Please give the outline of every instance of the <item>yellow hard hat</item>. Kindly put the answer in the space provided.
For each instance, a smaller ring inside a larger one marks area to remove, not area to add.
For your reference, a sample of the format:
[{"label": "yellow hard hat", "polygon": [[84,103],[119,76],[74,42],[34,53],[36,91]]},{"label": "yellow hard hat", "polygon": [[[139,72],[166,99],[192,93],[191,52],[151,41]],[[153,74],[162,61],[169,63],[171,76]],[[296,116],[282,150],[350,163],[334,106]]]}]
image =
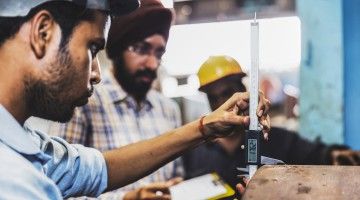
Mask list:
[{"label": "yellow hard hat", "polygon": [[200,82],[200,91],[203,86],[204,86],[217,80],[227,76],[236,74],[240,74],[242,77],[247,75],[242,71],[240,64],[233,58],[229,56],[223,55],[220,56],[210,56],[201,66],[197,74],[198,77]]}]

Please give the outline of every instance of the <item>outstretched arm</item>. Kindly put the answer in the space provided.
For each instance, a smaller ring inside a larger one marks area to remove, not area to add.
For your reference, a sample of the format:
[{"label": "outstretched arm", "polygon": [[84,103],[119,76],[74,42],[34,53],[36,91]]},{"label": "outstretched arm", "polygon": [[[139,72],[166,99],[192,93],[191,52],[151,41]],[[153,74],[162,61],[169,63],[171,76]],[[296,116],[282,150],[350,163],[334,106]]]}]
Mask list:
[{"label": "outstretched arm", "polygon": [[[218,137],[224,137],[233,133],[235,126],[249,126],[249,116],[238,116],[239,111],[248,109],[248,105],[249,93],[236,93],[231,98],[215,111],[204,117],[202,123],[200,119],[168,132],[158,137],[133,144],[114,150],[110,151],[104,153],[108,171],[108,190],[121,187],[149,174],[158,168],[177,157],[183,152],[188,149],[196,146],[204,142],[205,138],[210,139]],[[260,96],[258,115],[265,130],[264,134],[267,134],[270,127],[267,115],[269,104],[267,100],[261,94]],[[204,126],[200,132],[201,123]]]}]

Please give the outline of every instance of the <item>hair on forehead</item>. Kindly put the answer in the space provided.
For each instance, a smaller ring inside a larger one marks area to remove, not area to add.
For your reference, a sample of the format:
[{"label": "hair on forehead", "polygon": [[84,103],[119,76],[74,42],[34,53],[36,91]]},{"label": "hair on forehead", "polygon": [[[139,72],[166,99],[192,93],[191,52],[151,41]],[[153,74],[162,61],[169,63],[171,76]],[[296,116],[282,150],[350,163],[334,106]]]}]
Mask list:
[{"label": "hair on forehead", "polygon": [[[78,6],[70,2],[60,1],[52,1],[40,5],[30,10],[27,16],[23,17],[0,17],[0,48],[5,41],[14,37],[24,23],[28,21],[39,12],[42,10],[48,11],[51,15],[56,23],[58,23],[61,29],[62,33],[61,46],[65,45],[68,41],[75,27],[82,21],[94,21],[96,18],[96,12],[101,12],[96,10],[88,9]],[[108,13],[102,12],[106,15]]]}]

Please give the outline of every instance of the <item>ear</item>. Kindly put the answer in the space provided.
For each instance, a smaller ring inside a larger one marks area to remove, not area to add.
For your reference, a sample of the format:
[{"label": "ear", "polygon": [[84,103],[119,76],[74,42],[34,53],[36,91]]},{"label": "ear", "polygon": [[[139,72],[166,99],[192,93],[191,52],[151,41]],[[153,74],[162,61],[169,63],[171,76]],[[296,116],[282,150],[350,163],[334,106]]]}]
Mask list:
[{"label": "ear", "polygon": [[36,57],[39,59],[45,56],[47,48],[55,31],[55,22],[52,16],[48,11],[44,10],[43,10],[39,12],[32,18],[31,23],[31,28],[30,39],[31,47]]}]

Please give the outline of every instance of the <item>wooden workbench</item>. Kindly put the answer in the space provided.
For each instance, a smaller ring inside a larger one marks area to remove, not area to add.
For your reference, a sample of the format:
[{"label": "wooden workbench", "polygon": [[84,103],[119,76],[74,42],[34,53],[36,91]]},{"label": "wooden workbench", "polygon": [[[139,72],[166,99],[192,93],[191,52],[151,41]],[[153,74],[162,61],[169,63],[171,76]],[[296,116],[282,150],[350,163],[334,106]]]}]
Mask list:
[{"label": "wooden workbench", "polygon": [[251,200],[288,200],[311,200],[356,200],[360,199],[360,166],[311,166],[289,165],[282,165],[280,166],[264,166],[259,169],[251,180],[242,199]]}]

